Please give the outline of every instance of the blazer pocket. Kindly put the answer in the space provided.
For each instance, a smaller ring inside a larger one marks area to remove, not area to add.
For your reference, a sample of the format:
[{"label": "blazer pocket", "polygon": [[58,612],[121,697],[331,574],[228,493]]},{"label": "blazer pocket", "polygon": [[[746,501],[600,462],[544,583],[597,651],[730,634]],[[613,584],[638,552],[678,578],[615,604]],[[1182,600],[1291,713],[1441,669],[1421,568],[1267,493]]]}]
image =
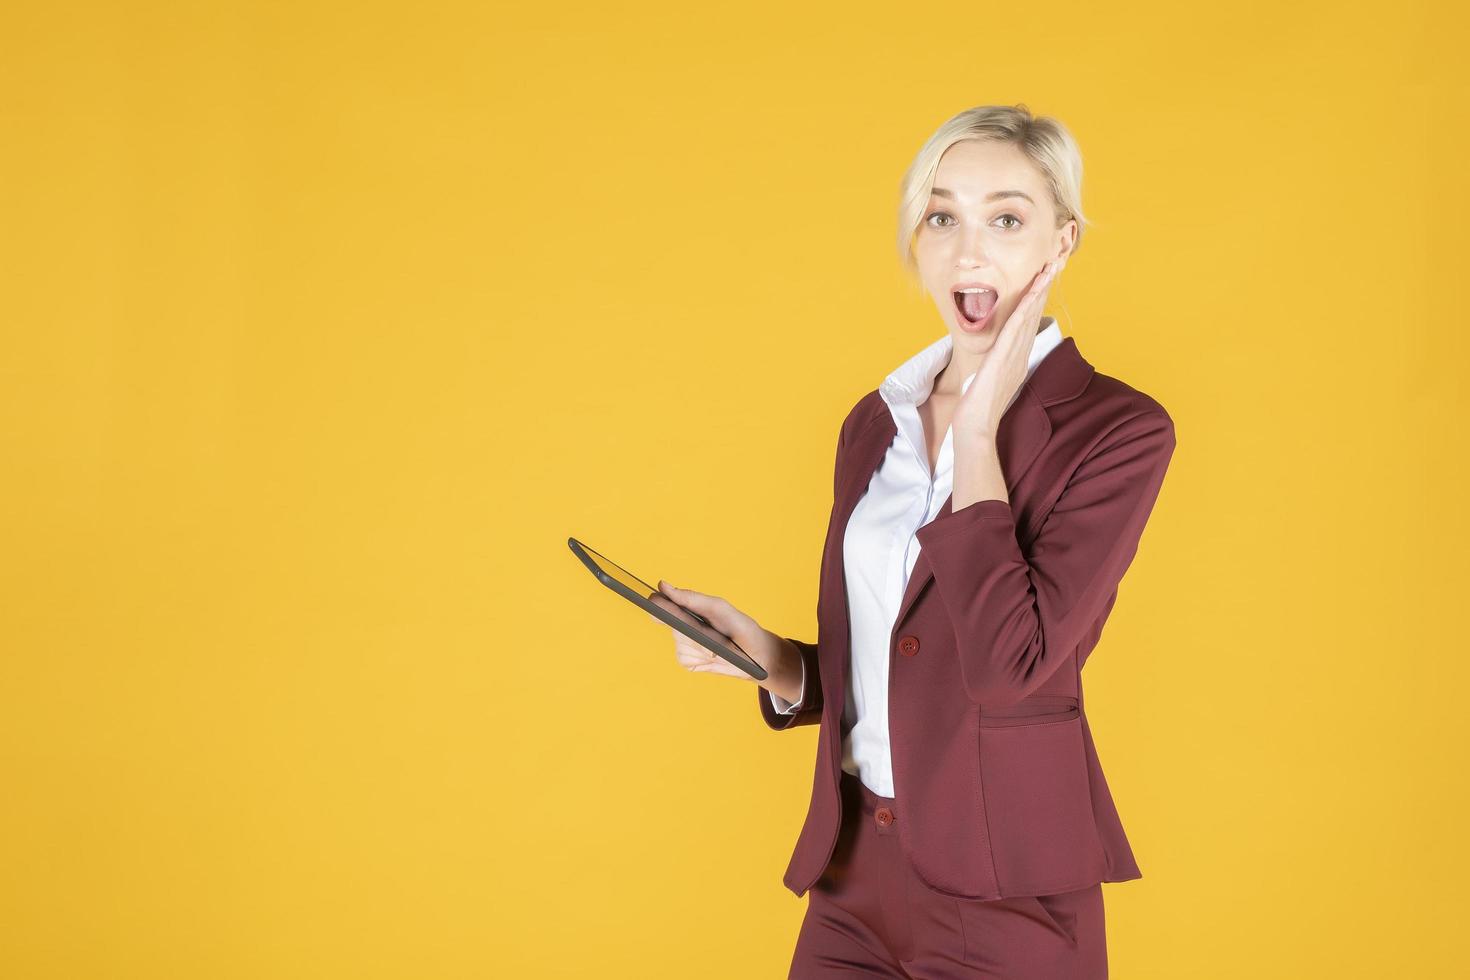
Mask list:
[{"label": "blazer pocket", "polygon": [[1064,696],[1032,696],[1014,704],[995,706],[980,705],[980,728],[1013,727],[1050,724],[1072,720],[1079,715],[1079,702],[1077,698]]},{"label": "blazer pocket", "polygon": [[1076,705],[1052,704],[1048,710],[1022,714],[1012,713],[979,728],[979,756],[983,797],[997,882],[1003,893],[1049,894],[1077,888],[1086,882],[1100,880],[1106,863],[1092,808],[1082,724]]}]

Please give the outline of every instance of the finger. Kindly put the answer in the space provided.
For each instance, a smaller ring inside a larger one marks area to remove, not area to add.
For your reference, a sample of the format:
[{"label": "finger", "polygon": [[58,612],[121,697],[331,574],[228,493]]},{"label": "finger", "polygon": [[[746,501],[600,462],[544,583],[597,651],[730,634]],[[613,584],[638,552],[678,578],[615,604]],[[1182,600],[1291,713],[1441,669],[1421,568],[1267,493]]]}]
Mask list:
[{"label": "finger", "polygon": [[676,651],[676,661],[685,668],[692,670],[701,666],[707,666],[712,662],[712,658],[694,652],[681,644]]},{"label": "finger", "polygon": [[707,658],[686,658],[681,661],[683,665],[691,672],[703,670],[708,670],[717,668],[722,662],[713,657]]},{"label": "finger", "polygon": [[717,656],[703,644],[691,639],[675,629],[676,657],[684,664],[705,663],[713,661]]},{"label": "finger", "polygon": [[[675,615],[679,614],[678,608],[669,599],[657,595],[648,599],[653,605]],[[650,612],[648,615],[655,621],[665,625],[662,620]]]},{"label": "finger", "polygon": [[1027,295],[1025,301],[1028,308],[1028,320],[1034,328],[1038,323],[1058,267],[1055,262],[1048,262],[1038,274],[1037,280]]},{"label": "finger", "polygon": [[675,631],[676,651],[681,658],[690,662],[706,662],[713,659],[714,655],[704,644],[694,641],[681,632]]},{"label": "finger", "polygon": [[1044,284],[1037,301],[1037,307],[1036,312],[1038,319],[1043,311],[1049,296],[1050,290],[1056,280],[1056,278],[1060,271],[1061,266],[1054,262],[1050,270],[1047,274]]},{"label": "finger", "polygon": [[715,674],[723,676],[749,676],[724,660],[717,660],[711,663],[694,668],[694,672],[699,672]]},{"label": "finger", "polygon": [[1048,273],[1041,283],[1032,298],[1031,311],[1033,318],[1038,320],[1045,306],[1053,277],[1053,273]]},{"label": "finger", "polygon": [[717,596],[675,587],[663,580],[659,580],[660,588],[666,590],[667,594],[681,605],[705,618],[712,625],[728,635],[733,635],[731,631],[740,629],[743,622],[734,606],[724,598]]},{"label": "finger", "polygon": [[1046,273],[1047,266],[1044,264],[1033,276],[1022,299],[1023,302],[1035,294]]},{"label": "finger", "polygon": [[705,614],[710,597],[696,591],[675,587],[661,578],[658,584],[661,591],[681,604],[701,614]]},{"label": "finger", "polygon": [[1035,328],[1039,321],[1040,307],[1044,300],[1048,282],[1048,275],[1051,263],[1047,263],[1034,276],[1031,284],[1018,303],[1011,317],[1006,323],[1002,341],[1011,340],[1018,348],[1022,346],[1021,338],[1035,333]]},{"label": "finger", "polygon": [[[1003,334],[1010,333],[1018,337],[1034,331],[1039,315],[1037,308],[1038,301],[1044,297],[1049,269],[1051,264],[1047,263],[1037,272],[1028,288],[1019,301],[1011,317],[1005,326],[1014,329],[1001,331]],[[1027,326],[1031,327],[1030,331],[1026,330]]]},{"label": "finger", "polygon": [[662,594],[658,594],[650,599],[654,604],[664,609],[673,616],[683,622],[695,626],[703,626],[694,615],[698,610],[691,612],[692,606],[686,601],[682,599],[677,601],[669,598]]},{"label": "finger", "polygon": [[1056,269],[1055,262],[1049,261],[1037,272],[1028,295],[1035,297],[1044,293],[1054,276]]},{"label": "finger", "polygon": [[714,610],[725,601],[720,597],[674,586],[661,579],[659,585],[666,595],[688,608],[705,615]]}]

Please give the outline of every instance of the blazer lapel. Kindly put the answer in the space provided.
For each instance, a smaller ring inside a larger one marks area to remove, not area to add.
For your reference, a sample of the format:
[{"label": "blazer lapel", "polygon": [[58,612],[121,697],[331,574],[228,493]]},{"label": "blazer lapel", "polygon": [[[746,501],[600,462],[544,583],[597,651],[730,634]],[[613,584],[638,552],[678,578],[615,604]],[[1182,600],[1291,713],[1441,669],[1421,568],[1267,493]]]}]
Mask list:
[{"label": "blazer lapel", "polygon": [[[827,627],[843,639],[843,649],[835,664],[823,664],[822,677],[833,677],[832,690],[824,689],[824,697],[841,703],[845,697],[849,650],[850,611],[847,605],[844,546],[847,524],[898,431],[887,404],[873,391],[871,414],[848,447],[824,551],[822,575],[825,588],[842,596],[843,621],[835,620]],[[1015,487],[1044,449],[1052,430],[1046,406],[1081,395],[1095,370],[1077,351],[1074,339],[1068,336],[1033,371],[1000,421],[996,433],[997,453],[1010,497],[1014,499]],[[923,550],[919,552],[895,620],[895,629],[934,575]],[[953,493],[942,504],[936,519],[952,513]]]},{"label": "blazer lapel", "polygon": [[[1000,461],[1009,499],[1014,500],[1018,482],[1039,456],[1050,437],[1052,429],[1046,406],[1075,397],[1080,394],[1090,380],[1095,369],[1080,355],[1073,338],[1067,336],[1037,367],[1019,389],[1016,398],[1001,419],[996,432],[997,455]],[[933,578],[933,572],[925,554],[921,549],[903,595],[895,621],[895,628],[903,619],[921,592]],[[936,515],[937,520],[952,513],[953,494],[951,492]]]},{"label": "blazer lapel", "polygon": [[[1002,418],[996,431],[997,453],[1006,485],[1008,498],[1012,497],[1018,481],[1039,455],[1051,433],[1051,425],[1046,412],[1029,381],[1020,390],[1015,400]],[[919,594],[934,576],[925,552],[921,549],[917,557],[896,617],[895,626],[902,621]],[[940,519],[952,513],[953,496],[952,492],[944,501],[935,518]]]},{"label": "blazer lapel", "polygon": [[[847,681],[850,660],[851,620],[845,573],[845,535],[849,520],[885,455],[897,430],[886,404],[874,392],[871,396],[881,411],[871,415],[853,437],[844,454],[844,463],[823,553],[819,610],[819,637],[840,638],[840,644],[824,643],[819,646],[824,703],[834,707],[843,736],[850,721],[845,712]],[[833,738],[829,748],[835,758],[833,769],[840,763],[841,739]]]}]

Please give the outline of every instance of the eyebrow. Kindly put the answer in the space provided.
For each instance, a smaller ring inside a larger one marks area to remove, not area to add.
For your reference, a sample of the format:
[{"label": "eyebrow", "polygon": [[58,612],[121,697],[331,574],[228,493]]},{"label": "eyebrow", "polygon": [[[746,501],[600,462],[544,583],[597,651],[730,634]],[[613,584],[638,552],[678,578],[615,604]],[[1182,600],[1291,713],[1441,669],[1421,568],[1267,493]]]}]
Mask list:
[{"label": "eyebrow", "polygon": [[[987,202],[1009,197],[1020,197],[1034,205],[1035,201],[1027,194],[1019,190],[1003,190],[990,193],[983,199]],[[934,196],[955,199],[955,195],[947,189],[935,187],[930,191]]]}]

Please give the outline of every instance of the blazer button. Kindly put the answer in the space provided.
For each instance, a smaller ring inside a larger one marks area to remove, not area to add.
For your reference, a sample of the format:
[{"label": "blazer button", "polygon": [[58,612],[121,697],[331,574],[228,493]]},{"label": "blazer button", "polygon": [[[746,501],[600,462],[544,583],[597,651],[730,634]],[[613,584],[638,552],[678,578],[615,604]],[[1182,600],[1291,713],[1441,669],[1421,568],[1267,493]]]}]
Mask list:
[{"label": "blazer button", "polygon": [[880,806],[875,813],[875,819],[878,825],[882,827],[889,827],[893,821],[893,815],[890,809],[885,806]]},{"label": "blazer button", "polygon": [[910,635],[906,635],[900,639],[898,646],[900,653],[906,656],[913,656],[919,651],[919,641],[917,637]]}]

